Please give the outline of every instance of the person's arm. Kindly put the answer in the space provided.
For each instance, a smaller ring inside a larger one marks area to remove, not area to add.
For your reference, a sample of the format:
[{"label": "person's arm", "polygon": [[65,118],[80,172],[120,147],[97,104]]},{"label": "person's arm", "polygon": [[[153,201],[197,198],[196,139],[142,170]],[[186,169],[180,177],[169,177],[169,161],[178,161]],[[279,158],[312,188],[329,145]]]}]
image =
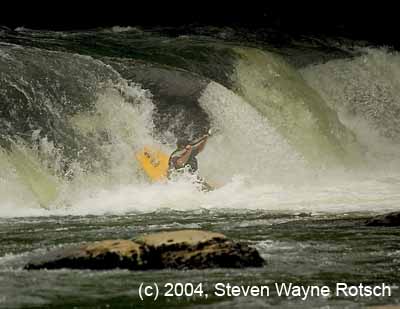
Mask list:
[{"label": "person's arm", "polygon": [[186,145],[185,152],[176,160],[175,165],[176,168],[183,168],[189,159],[191,154],[192,154],[193,148],[191,145],[188,145],[187,147]]}]

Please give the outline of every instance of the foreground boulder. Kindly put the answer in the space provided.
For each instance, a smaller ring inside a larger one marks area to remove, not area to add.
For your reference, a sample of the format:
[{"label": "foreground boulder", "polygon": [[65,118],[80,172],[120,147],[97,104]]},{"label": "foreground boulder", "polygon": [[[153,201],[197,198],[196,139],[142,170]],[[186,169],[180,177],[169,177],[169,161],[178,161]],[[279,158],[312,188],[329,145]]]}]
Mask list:
[{"label": "foreground boulder", "polygon": [[164,232],[142,236],[136,239],[136,242],[147,246],[154,255],[159,257],[160,268],[188,269],[193,268],[199,269],[206,268],[217,268],[215,267],[225,268],[260,267],[264,265],[264,261],[260,256],[257,250],[241,243],[237,243],[227,239],[223,234],[197,230],[184,230],[172,232]]},{"label": "foreground boulder", "polygon": [[146,263],[150,260],[147,248],[129,240],[106,240],[85,245],[75,246],[71,246],[64,248],[51,251],[43,256],[36,257],[25,266],[25,269],[40,269],[44,268],[49,269],[70,268],[77,269],[106,269],[121,268],[135,270],[145,269],[147,267]]},{"label": "foreground boulder", "polygon": [[367,226],[400,226],[400,212],[392,212],[392,213],[381,215],[368,220],[366,223]]},{"label": "foreground boulder", "polygon": [[135,241],[127,240],[108,240],[58,249],[33,259],[26,265],[24,269],[57,269],[62,268],[85,269],[111,269],[118,268],[134,270],[161,269],[165,268],[184,269],[225,268],[260,267],[264,265],[264,261],[260,256],[256,249],[249,247],[245,244],[234,242],[228,239],[222,234],[198,230],[183,230],[179,231],[155,233],[138,237]]}]

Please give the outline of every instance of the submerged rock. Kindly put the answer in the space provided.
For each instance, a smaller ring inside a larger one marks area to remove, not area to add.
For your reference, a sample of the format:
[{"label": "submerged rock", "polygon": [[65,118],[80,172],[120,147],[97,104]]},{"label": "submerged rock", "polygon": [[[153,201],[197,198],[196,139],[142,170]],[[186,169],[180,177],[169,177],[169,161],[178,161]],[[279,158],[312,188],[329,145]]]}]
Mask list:
[{"label": "submerged rock", "polygon": [[222,234],[198,230],[184,230],[172,232],[163,232],[141,236],[134,241],[128,240],[108,240],[77,246],[73,246],[52,251],[42,256],[34,258],[26,265],[24,269],[57,269],[62,268],[85,269],[109,269],[120,268],[134,270],[161,269],[165,268],[182,269],[226,268],[259,267],[263,266],[265,262],[261,257],[256,249],[250,247],[245,244],[235,242],[228,239]]},{"label": "submerged rock", "polygon": [[43,256],[37,257],[30,261],[25,267],[25,269],[43,269],[41,268],[52,269],[68,268],[79,269],[107,269],[120,268],[137,270],[146,268],[146,265],[149,260],[147,248],[129,240],[106,240],[104,241],[96,242],[85,245],[73,246],[52,251]]},{"label": "submerged rock", "polygon": [[371,219],[367,220],[366,225],[369,226],[400,226],[400,212],[393,212],[391,213],[377,216]]}]

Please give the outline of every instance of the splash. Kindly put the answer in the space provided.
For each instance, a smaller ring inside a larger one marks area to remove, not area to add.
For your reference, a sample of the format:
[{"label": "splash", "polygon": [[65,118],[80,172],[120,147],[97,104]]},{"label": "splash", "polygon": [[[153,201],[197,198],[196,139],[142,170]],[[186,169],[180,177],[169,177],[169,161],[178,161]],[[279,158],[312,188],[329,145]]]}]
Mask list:
[{"label": "splash", "polygon": [[208,178],[224,183],[228,182],[235,176],[249,177],[253,183],[268,182],[275,182],[289,178],[293,179],[293,173],[300,174],[305,172],[307,165],[304,159],[269,122],[265,117],[243,99],[234,93],[219,84],[212,82],[207,86],[199,100],[201,105],[212,117],[212,125],[217,131],[216,135],[210,138],[206,150],[199,157],[202,161],[201,169]]},{"label": "splash", "polygon": [[280,57],[272,53],[249,48],[236,49],[240,56],[233,79],[238,88],[238,92],[268,120],[286,139],[298,151],[312,164],[319,167],[345,164],[352,167],[363,159],[356,141],[351,131],[347,130],[338,119],[336,113],[331,110],[317,92],[307,85],[300,74]]},{"label": "splash", "polygon": [[[175,132],[164,132],[163,139],[154,131],[154,95],[140,85],[125,79],[111,67],[90,57],[11,46],[2,46],[0,61],[3,70],[0,80],[5,86],[0,94],[6,99],[9,109],[2,107],[0,167],[0,217],[23,216],[128,214],[138,212],[151,212],[161,209],[183,211],[197,209],[223,209],[229,211],[240,209],[258,209],[275,212],[339,213],[357,211],[386,211],[396,209],[399,201],[398,186],[400,179],[397,169],[370,172],[369,168],[350,171],[336,167],[337,163],[352,161],[360,155],[354,135],[363,142],[364,130],[348,117],[351,105],[357,116],[377,138],[384,136],[391,147],[384,150],[385,155],[397,153],[396,131],[397,119],[385,107],[372,109],[364,106],[373,106],[372,99],[361,106],[354,100],[358,89],[367,89],[375,78],[386,86],[382,96],[371,95],[370,98],[395,98],[397,81],[391,81],[395,71],[387,75],[383,65],[397,60],[397,55],[374,53],[350,60],[337,60],[304,69],[301,75],[276,55],[253,49],[234,49],[238,56],[234,69],[229,71],[231,82],[225,85],[196,76],[193,81],[201,80],[199,95],[191,95],[191,102],[207,115],[207,123],[217,131],[209,140],[206,148],[199,156],[200,174],[219,188],[211,192],[201,192],[191,177],[151,185],[135,160],[135,153],[145,145],[152,145],[167,153],[174,149]],[[350,61],[352,68],[347,78],[363,73],[368,86],[354,81],[344,88],[346,78],[341,75]],[[370,150],[379,148],[371,139],[361,143]],[[344,107],[333,99],[339,93],[344,93]],[[377,63],[382,73],[379,78],[369,71],[374,71]],[[21,156],[16,156],[9,143],[17,145]],[[173,86],[168,91],[170,102],[174,97]],[[189,114],[200,122],[204,119],[197,114]],[[169,123],[169,129],[179,128],[178,123]],[[185,108],[185,95],[181,95],[181,108]],[[164,78],[154,80],[160,83],[155,89],[162,87]],[[178,112],[172,121],[181,122]],[[192,129],[189,125],[184,133],[190,135]],[[328,83],[338,89],[327,88]],[[183,79],[191,74],[181,74]]]},{"label": "splash", "polygon": [[359,142],[363,145],[364,151],[371,165],[381,168],[386,166],[387,170],[400,170],[400,163],[398,155],[400,147],[400,102],[399,98],[400,88],[400,55],[396,52],[389,52],[384,49],[363,49],[363,55],[349,59],[332,60],[326,63],[312,66],[303,69],[301,73],[308,82],[338,114],[342,122],[355,133]]}]

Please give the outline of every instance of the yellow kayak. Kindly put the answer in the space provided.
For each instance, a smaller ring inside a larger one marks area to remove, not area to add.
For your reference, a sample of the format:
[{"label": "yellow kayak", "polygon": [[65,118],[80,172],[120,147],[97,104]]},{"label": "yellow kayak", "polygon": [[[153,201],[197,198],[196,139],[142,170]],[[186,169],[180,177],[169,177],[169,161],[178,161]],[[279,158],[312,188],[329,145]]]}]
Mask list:
[{"label": "yellow kayak", "polygon": [[142,150],[136,153],[136,157],[139,163],[146,174],[153,182],[163,181],[167,178],[168,164],[169,156],[158,149],[154,147],[149,146],[145,146]]},{"label": "yellow kayak", "polygon": [[[152,182],[162,182],[167,180],[168,166],[169,156],[157,148],[150,146],[146,146],[142,149],[136,153],[136,157],[141,167]],[[206,182],[201,178],[199,176],[199,179],[202,185],[201,191],[211,191],[221,186],[213,184],[212,185]]]}]

